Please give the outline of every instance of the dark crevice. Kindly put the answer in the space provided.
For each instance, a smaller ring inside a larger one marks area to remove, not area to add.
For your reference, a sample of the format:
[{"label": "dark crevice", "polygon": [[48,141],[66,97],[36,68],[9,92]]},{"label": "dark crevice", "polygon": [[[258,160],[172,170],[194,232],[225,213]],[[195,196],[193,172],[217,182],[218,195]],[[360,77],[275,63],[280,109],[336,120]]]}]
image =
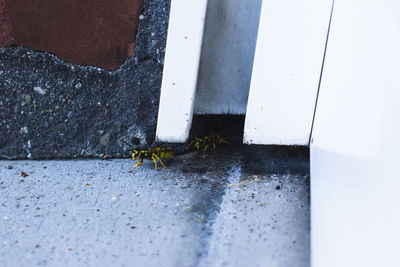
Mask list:
[{"label": "dark crevice", "polygon": [[232,144],[242,144],[243,140],[243,135],[245,116],[243,115],[194,115],[192,122],[192,125],[190,133],[190,138],[203,136],[210,135],[219,135],[223,137],[228,140]]}]

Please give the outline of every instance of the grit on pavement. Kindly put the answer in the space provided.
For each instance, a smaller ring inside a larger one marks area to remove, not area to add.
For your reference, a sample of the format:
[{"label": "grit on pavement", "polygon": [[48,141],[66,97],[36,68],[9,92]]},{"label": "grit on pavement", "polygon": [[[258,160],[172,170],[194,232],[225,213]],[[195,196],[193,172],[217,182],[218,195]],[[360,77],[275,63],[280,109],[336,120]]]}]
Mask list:
[{"label": "grit on pavement", "polygon": [[188,266],[309,266],[310,224],[309,195],[309,158],[304,149],[271,147],[242,147],[221,150],[203,157],[201,153],[192,152],[164,162],[169,168],[156,171],[152,161],[146,161],[130,173],[133,163],[131,159],[94,160],[12,161],[0,161],[0,266]]}]

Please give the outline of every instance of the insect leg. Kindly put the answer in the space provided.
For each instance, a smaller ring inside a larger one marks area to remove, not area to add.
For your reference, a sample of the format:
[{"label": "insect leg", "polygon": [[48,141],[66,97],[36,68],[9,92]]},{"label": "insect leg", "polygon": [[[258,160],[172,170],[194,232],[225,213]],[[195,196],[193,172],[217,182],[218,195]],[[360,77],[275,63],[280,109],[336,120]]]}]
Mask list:
[{"label": "insect leg", "polygon": [[207,144],[204,149],[203,152],[203,158],[205,156],[207,149],[209,145],[210,144]]},{"label": "insect leg", "polygon": [[133,167],[130,171],[131,172],[133,172],[135,168],[139,165],[140,165],[144,162],[140,161],[138,161]]},{"label": "insect leg", "polygon": [[159,161],[164,168],[167,169],[167,168],[163,163],[161,159],[155,154],[153,154],[153,158],[154,157],[159,160]]},{"label": "insect leg", "polygon": [[219,143],[221,143],[231,145],[227,140],[222,137],[220,137],[220,139]]},{"label": "insect leg", "polygon": [[153,161],[155,165],[155,168],[158,172],[157,162],[155,158],[156,155],[153,153],[151,158]]},{"label": "insect leg", "polygon": [[132,156],[132,160],[136,160],[137,158],[138,151],[137,150],[133,150],[133,152],[131,156]]}]

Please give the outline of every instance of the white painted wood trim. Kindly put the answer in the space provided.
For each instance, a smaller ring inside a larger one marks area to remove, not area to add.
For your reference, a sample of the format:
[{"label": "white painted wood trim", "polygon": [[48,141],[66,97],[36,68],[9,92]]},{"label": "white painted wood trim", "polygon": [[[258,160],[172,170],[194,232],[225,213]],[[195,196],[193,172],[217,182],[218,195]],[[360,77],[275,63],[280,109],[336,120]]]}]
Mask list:
[{"label": "white painted wood trim", "polygon": [[297,145],[308,145],[313,117],[328,28],[332,4],[332,0],[264,0],[261,8],[260,21],[253,71],[247,107],[244,135],[244,143],[251,144],[274,144]]},{"label": "white painted wood trim", "polygon": [[184,142],[187,140],[192,120],[197,82],[205,16],[207,4],[207,0],[172,0],[171,6],[165,57],[157,125],[156,138],[159,141],[174,142]]}]

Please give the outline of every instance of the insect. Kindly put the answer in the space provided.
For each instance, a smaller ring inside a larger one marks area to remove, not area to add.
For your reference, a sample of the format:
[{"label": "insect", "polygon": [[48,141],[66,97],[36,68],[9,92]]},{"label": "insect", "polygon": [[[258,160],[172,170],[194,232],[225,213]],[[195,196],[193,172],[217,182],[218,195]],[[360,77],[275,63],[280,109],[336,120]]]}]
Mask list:
[{"label": "insect", "polygon": [[154,160],[153,161],[155,165],[155,168],[158,172],[157,161],[158,160],[164,168],[166,168],[161,159],[164,159],[169,158],[173,156],[173,152],[163,147],[157,147],[153,148],[148,148],[147,150],[143,150],[137,151],[139,150],[133,150],[132,157],[133,160],[139,160],[133,167],[130,171],[132,173],[137,166],[142,164],[144,159]]},{"label": "insect", "polygon": [[226,139],[218,135],[208,135],[210,136],[205,136],[201,138],[199,137],[194,137],[194,139],[189,143],[188,148],[193,147],[199,150],[203,150],[203,156],[205,156],[206,152],[209,147],[212,147],[214,152],[215,152],[216,146],[218,144],[230,144]]}]

